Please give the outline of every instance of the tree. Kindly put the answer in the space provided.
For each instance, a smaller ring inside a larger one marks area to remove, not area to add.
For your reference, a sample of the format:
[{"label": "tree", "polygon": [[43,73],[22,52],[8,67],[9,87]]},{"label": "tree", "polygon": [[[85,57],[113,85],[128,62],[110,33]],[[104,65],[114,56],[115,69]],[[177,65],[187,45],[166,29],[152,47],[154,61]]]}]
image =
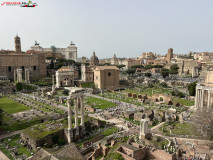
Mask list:
[{"label": "tree", "polygon": [[151,77],[151,73],[145,73],[145,77]]},{"label": "tree", "polygon": [[170,69],[169,74],[178,74],[178,71],[176,70],[171,70]]},{"label": "tree", "polygon": [[0,127],[3,123],[3,111],[0,107]]},{"label": "tree", "polygon": [[164,88],[167,88],[168,87],[167,83],[163,82],[161,84],[160,82],[160,86]]},{"label": "tree", "polygon": [[23,89],[23,84],[19,82],[17,83],[16,84],[16,88],[19,92],[20,91]]},{"label": "tree", "polygon": [[149,65],[145,66],[144,69],[147,69],[145,70],[153,68],[155,66]]},{"label": "tree", "polygon": [[53,69],[54,67],[54,63],[52,58],[50,64],[50,69]]},{"label": "tree", "polygon": [[151,88],[155,87],[154,86],[152,83],[148,83],[148,87]]},{"label": "tree", "polygon": [[144,68],[144,66],[142,65],[134,65],[132,66],[130,67],[135,69],[138,68]]},{"label": "tree", "polygon": [[170,69],[173,70],[178,70],[179,68],[177,64],[172,64],[174,65],[170,66]]},{"label": "tree", "polygon": [[161,65],[154,65],[154,68],[163,68],[163,66]]},{"label": "tree", "polygon": [[188,86],[188,89],[190,96],[195,96],[196,90],[196,88],[197,82],[192,82],[194,83],[190,83]]},{"label": "tree", "polygon": [[130,70],[129,68],[126,72],[129,74],[134,74],[135,73],[135,69],[130,68]]},{"label": "tree", "polygon": [[127,65],[116,65],[116,67],[118,67],[120,69],[126,66]]},{"label": "tree", "polygon": [[61,92],[65,95],[69,95],[69,90],[66,89]]},{"label": "tree", "polygon": [[163,77],[164,78],[168,76],[169,76],[169,69],[162,68],[161,74]]}]

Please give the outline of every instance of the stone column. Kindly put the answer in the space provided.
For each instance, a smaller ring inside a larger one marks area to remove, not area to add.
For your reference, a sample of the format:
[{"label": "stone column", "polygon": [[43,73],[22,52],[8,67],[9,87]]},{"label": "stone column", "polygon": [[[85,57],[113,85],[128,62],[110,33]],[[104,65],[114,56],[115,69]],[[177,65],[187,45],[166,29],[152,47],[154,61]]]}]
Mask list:
[{"label": "stone column", "polygon": [[210,109],[211,96],[211,92],[212,91],[208,90],[208,97],[207,108]]},{"label": "stone column", "polygon": [[76,131],[76,135],[79,135],[78,120],[78,107],[79,101],[79,97],[76,97],[75,100],[75,110],[74,108],[75,114],[75,125]]},{"label": "stone column", "polygon": [[55,75],[52,75],[52,95],[55,91],[55,84],[54,81],[55,83],[54,76]]},{"label": "stone column", "polygon": [[204,90],[202,88],[201,93],[201,108],[203,108],[204,98]]},{"label": "stone column", "polygon": [[197,97],[198,108],[201,108],[201,91],[202,90],[198,89],[198,99]]},{"label": "stone column", "polygon": [[83,94],[81,97],[81,126],[84,127],[84,107]]},{"label": "stone column", "polygon": [[69,98],[67,99],[68,111],[68,143],[71,143],[71,140],[73,136],[72,129],[72,116],[71,103],[71,99]]},{"label": "stone column", "polygon": [[17,70],[14,70],[14,81],[17,81]]},{"label": "stone column", "polygon": [[195,102],[195,107],[197,110],[198,106],[198,89],[196,89]]},{"label": "stone column", "polygon": [[17,69],[17,80],[18,82],[22,82],[22,69],[18,68],[20,69]]},{"label": "stone column", "polygon": [[26,69],[25,67],[25,81],[26,83],[30,83],[29,76],[29,69]]}]

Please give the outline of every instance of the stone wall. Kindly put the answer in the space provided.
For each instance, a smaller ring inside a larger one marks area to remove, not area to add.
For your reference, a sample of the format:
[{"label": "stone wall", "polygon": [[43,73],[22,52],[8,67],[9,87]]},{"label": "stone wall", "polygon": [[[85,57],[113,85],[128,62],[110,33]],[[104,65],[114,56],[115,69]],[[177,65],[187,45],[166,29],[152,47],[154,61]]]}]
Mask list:
[{"label": "stone wall", "polygon": [[165,160],[176,160],[176,154],[175,153],[173,154],[166,153],[165,151],[161,150],[154,150],[156,151],[151,152],[153,151],[147,151],[147,153],[150,159]]}]

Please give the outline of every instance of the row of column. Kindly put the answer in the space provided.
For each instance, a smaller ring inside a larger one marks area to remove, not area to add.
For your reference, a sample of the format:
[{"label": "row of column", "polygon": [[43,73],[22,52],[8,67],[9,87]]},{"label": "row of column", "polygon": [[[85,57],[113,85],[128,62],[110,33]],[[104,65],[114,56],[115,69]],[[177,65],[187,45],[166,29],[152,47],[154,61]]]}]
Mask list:
[{"label": "row of column", "polygon": [[[203,108],[204,104],[204,92],[205,90],[203,89],[196,89],[195,103],[195,107],[198,108]],[[207,107],[209,110],[211,103],[211,90],[206,90],[206,91],[208,91],[207,103]]]},{"label": "row of column", "polygon": [[[82,128],[83,131],[84,129],[84,109],[83,96],[78,96],[74,97],[74,108],[75,124],[74,128],[76,129],[76,135],[79,135],[79,131],[78,118],[78,108],[80,107],[81,109],[81,124],[80,124]],[[72,116],[71,101],[70,96],[67,100],[68,110],[68,142],[71,143],[72,135],[73,137],[72,132]],[[80,103],[80,106],[79,105]]]},{"label": "row of column", "polygon": [[[22,69],[18,68],[17,70],[14,70],[14,81],[21,82],[22,82],[22,78],[23,80],[22,75]],[[30,77],[29,79],[30,76],[29,69],[26,69],[25,67],[25,81],[26,83],[30,83]]]}]

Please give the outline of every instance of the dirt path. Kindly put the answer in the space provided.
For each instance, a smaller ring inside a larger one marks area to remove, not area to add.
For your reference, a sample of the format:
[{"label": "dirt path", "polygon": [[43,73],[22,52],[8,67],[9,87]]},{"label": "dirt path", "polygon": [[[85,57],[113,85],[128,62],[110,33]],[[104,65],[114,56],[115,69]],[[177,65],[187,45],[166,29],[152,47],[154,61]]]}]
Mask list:
[{"label": "dirt path", "polygon": [[0,160],[10,160],[4,153],[0,151]]}]

